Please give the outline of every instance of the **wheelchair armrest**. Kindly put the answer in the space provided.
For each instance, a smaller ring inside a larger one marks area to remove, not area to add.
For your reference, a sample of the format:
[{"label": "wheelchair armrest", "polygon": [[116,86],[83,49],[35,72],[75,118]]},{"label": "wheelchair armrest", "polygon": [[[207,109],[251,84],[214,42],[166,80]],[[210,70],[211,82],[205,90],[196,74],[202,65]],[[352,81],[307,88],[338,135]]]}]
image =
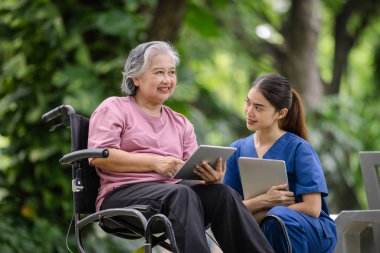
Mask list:
[{"label": "wheelchair armrest", "polygon": [[84,149],[82,150],[74,151],[69,153],[65,155],[59,160],[60,164],[64,165],[65,164],[69,165],[79,160],[91,158],[107,158],[109,155],[109,151],[106,149]]}]

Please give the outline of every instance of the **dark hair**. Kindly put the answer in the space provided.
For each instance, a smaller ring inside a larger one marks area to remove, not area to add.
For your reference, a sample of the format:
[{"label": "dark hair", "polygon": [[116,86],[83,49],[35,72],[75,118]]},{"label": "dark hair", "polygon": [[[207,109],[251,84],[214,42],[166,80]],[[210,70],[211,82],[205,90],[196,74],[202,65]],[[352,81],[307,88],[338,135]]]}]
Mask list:
[{"label": "dark hair", "polygon": [[276,109],[277,112],[284,108],[288,109],[287,115],[283,118],[279,120],[279,127],[283,130],[291,132],[301,137],[306,140],[308,139],[308,133],[304,115],[304,110],[302,104],[301,98],[297,92],[292,88],[290,82],[284,77],[279,74],[274,73],[271,73],[261,76],[254,81],[251,88],[258,88],[263,95]]}]

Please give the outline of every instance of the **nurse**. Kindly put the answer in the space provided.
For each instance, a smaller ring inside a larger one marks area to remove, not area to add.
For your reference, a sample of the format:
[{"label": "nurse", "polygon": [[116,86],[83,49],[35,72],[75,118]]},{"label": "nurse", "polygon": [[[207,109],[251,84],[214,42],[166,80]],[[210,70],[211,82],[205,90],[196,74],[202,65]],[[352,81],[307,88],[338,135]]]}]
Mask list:
[{"label": "nurse", "polygon": [[[227,162],[227,169],[223,182],[233,188],[244,198],[242,188],[238,164],[238,157],[248,157],[285,160],[287,170],[289,191],[286,190],[286,184],[272,186],[265,194],[243,201],[246,206],[258,221],[266,215],[275,215],[283,221],[286,227],[292,247],[293,252],[307,252],[311,253],[334,252],[337,238],[335,222],[329,217],[329,213],[325,198],[329,195],[323,171],[318,156],[307,140],[308,136],[301,99],[298,94],[291,86],[288,80],[279,74],[267,74],[256,79],[248,93],[244,108],[247,128],[255,133],[247,137],[236,141],[231,145],[238,149]],[[273,221],[265,223],[263,230],[270,243],[276,252],[286,252],[286,245],[283,237],[279,236],[279,227]]]}]

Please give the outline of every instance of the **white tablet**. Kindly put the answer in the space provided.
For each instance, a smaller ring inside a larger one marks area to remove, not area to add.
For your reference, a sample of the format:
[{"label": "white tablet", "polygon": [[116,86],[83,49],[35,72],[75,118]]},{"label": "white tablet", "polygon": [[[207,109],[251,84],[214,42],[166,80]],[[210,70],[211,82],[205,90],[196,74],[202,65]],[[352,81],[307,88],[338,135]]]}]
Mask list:
[{"label": "white tablet", "polygon": [[200,145],[190,158],[185,162],[181,168],[173,177],[175,179],[201,180],[202,180],[198,175],[193,172],[193,169],[204,161],[209,161],[210,165],[215,169],[216,162],[219,157],[222,157],[223,163],[235,152],[236,148],[232,147],[215,146],[205,145]]},{"label": "white tablet", "polygon": [[281,184],[288,183],[286,167],[285,161],[281,160],[263,159],[258,158],[240,157],[238,160],[239,167],[242,184],[244,199],[249,199],[257,196],[266,192],[272,186]]}]

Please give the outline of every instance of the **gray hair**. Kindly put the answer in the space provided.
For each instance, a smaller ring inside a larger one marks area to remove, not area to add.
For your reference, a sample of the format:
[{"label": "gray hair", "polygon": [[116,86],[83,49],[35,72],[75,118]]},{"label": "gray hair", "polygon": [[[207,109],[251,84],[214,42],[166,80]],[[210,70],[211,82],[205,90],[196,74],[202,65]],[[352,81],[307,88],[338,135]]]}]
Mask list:
[{"label": "gray hair", "polygon": [[151,61],[152,56],[157,53],[165,53],[172,57],[175,67],[179,64],[180,59],[178,53],[174,47],[174,46],[167,42],[161,41],[153,41],[149,42],[143,43],[132,49],[125,63],[124,68],[122,73],[123,77],[121,88],[121,92],[129,96],[135,96],[137,89],[132,79],[143,74],[149,65]]}]

